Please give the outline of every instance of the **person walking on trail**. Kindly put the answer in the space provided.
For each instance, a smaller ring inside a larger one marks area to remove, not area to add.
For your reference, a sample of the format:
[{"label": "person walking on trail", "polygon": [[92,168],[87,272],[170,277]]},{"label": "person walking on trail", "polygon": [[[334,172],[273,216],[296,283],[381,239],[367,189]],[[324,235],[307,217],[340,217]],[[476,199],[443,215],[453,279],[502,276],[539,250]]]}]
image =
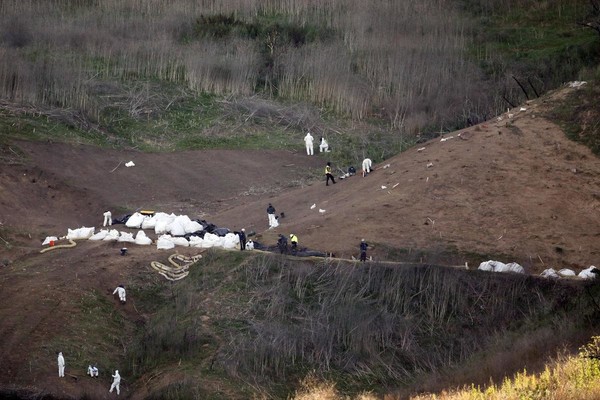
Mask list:
[{"label": "person walking on trail", "polygon": [[369,174],[372,170],[372,160],[368,158],[365,158],[362,163],[362,176],[364,177]]},{"label": "person walking on trail", "polygon": [[61,351],[60,353],[59,351],[57,359],[58,369],[58,376],[60,377],[64,377],[65,364],[65,360]]},{"label": "person walking on trail", "polygon": [[277,245],[279,250],[281,254],[287,254],[288,250],[288,243],[287,239],[283,234],[279,234],[279,238],[277,242]]},{"label": "person walking on trail", "polygon": [[270,203],[269,202],[267,209],[269,228],[273,228],[278,226],[278,224],[279,224],[275,215],[276,211],[272,204]]},{"label": "person walking on trail", "polygon": [[319,148],[320,152],[329,152],[329,146],[327,142],[324,137],[321,137],[320,139],[320,143]]},{"label": "person walking on trail", "polygon": [[329,184],[329,180],[331,180],[334,185],[336,183],[334,177],[332,173],[331,164],[330,162],[327,162],[325,169],[326,181],[326,186],[330,185]]},{"label": "person walking on trail", "polygon": [[122,304],[124,304],[126,301],[126,291],[124,285],[120,285],[113,291],[113,295],[118,293],[119,299]]},{"label": "person walking on trail", "polygon": [[109,391],[109,393],[112,393],[113,389],[117,389],[116,390],[118,396],[120,393],[120,382],[121,378],[118,370],[115,370],[115,371],[114,375],[111,375],[114,379]]},{"label": "person walking on trail", "polygon": [[298,247],[298,238],[294,233],[290,234],[291,252],[294,256],[297,252]]},{"label": "person walking on trail", "polygon": [[314,149],[313,145],[314,139],[310,132],[307,132],[306,137],[305,135],[304,140],[306,148],[307,155],[314,155]]},{"label": "person walking on trail", "polygon": [[360,245],[360,261],[365,262],[367,258],[367,251],[368,245],[365,241],[365,239],[362,239]]},{"label": "person walking on trail", "polygon": [[240,250],[242,251],[246,249],[246,237],[245,230],[243,227],[240,232],[238,232],[239,239],[240,243]]}]

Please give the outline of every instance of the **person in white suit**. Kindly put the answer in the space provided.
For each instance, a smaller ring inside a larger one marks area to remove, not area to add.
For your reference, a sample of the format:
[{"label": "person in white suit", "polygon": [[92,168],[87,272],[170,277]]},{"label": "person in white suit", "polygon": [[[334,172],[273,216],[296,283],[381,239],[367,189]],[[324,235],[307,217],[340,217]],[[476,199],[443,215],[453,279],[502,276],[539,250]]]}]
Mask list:
[{"label": "person in white suit", "polygon": [[307,132],[306,137],[305,135],[304,140],[306,147],[307,155],[314,155],[314,149],[313,145],[314,139],[310,132]]},{"label": "person in white suit", "polygon": [[98,377],[99,371],[97,367],[95,366],[89,365],[88,368],[88,372],[86,373],[92,377]]},{"label": "person in white suit", "polygon": [[362,163],[362,176],[364,177],[372,171],[372,160],[368,158],[365,158]]},{"label": "person in white suit", "polygon": [[114,379],[109,391],[109,393],[112,393],[113,389],[117,389],[116,390],[118,396],[120,393],[120,382],[121,378],[118,370],[115,370],[115,374],[113,375],[111,375]]},{"label": "person in white suit", "polygon": [[113,292],[113,295],[118,293],[119,299],[122,302],[120,303],[125,303],[126,301],[126,291],[123,285],[119,285]]},{"label": "person in white suit", "polygon": [[324,137],[321,137],[320,142],[319,148],[320,152],[329,152],[329,146],[327,142]]},{"label": "person in white suit", "polygon": [[103,214],[104,218],[103,225],[104,227],[113,225],[112,224],[112,215],[110,211],[107,211]]},{"label": "person in white suit", "polygon": [[61,351],[60,353],[59,351],[57,359],[58,367],[58,371],[59,377],[64,377],[65,364],[65,360]]}]

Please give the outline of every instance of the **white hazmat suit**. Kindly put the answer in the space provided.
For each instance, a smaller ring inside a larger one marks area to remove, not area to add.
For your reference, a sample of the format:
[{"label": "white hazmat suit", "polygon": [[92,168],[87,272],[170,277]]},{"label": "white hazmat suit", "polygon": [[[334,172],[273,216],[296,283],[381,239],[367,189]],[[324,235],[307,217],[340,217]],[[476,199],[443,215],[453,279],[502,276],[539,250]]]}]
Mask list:
[{"label": "white hazmat suit", "polygon": [[103,214],[104,218],[103,225],[104,227],[113,225],[112,224],[112,215],[110,211],[108,211]]},{"label": "white hazmat suit", "polygon": [[362,171],[363,177],[370,173],[372,169],[372,160],[368,158],[365,158],[362,163]]},{"label": "white hazmat suit", "polygon": [[58,367],[58,371],[59,377],[64,377],[65,361],[65,360],[61,351],[60,353],[59,351],[57,359]]},{"label": "white hazmat suit", "polygon": [[329,146],[325,138],[321,138],[320,144],[319,147],[320,152],[328,152],[329,150]]},{"label": "white hazmat suit", "polygon": [[89,365],[88,368],[88,372],[86,373],[92,377],[98,377],[98,372],[99,372],[97,367],[95,366]]},{"label": "white hazmat suit", "polygon": [[123,303],[127,302],[126,301],[126,291],[123,285],[119,285],[113,292],[113,295],[117,293],[118,293],[120,301]]},{"label": "white hazmat suit", "polygon": [[121,376],[120,378],[119,371],[117,370],[115,370],[115,374],[111,376],[114,378],[114,379],[109,391],[109,393],[112,393],[113,389],[117,389],[116,390],[118,396],[120,393],[120,387],[119,389],[120,384]]},{"label": "white hazmat suit", "polygon": [[311,132],[307,132],[306,137],[305,135],[304,140],[306,147],[307,155],[314,155],[313,140],[314,142],[313,136],[309,133]]}]

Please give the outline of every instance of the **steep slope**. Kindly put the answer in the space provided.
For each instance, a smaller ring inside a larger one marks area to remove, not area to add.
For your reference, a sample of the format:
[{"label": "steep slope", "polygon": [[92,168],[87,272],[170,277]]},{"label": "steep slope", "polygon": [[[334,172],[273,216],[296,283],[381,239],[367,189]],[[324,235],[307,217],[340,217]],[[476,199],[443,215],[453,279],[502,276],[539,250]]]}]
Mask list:
[{"label": "steep slope", "polygon": [[[600,236],[600,160],[585,147],[567,140],[560,128],[543,117],[547,105],[552,104],[571,89],[563,89],[546,98],[533,101],[496,119],[430,141],[388,160],[377,160],[377,170],[365,178],[355,176],[328,187],[321,183],[287,192],[272,198],[272,203],[287,215],[276,232],[295,232],[305,246],[333,252],[342,257],[358,256],[358,242],[363,238],[376,245],[372,254],[379,259],[393,258],[398,261],[415,257],[429,261],[462,263],[496,256],[505,262],[519,262],[531,273],[537,273],[546,268],[585,268],[600,261]],[[227,210],[214,216],[214,220],[225,225],[246,225],[258,231],[266,228],[265,202]],[[267,232],[263,240],[272,243],[276,235]]]},{"label": "steep slope", "polygon": [[[321,168],[327,160],[323,156],[308,157],[301,152],[271,151],[213,151],[170,154],[143,154],[53,143],[14,142],[6,153],[24,154],[17,162],[4,162],[0,170],[0,259],[5,266],[0,271],[0,295],[7,300],[0,308],[2,344],[0,354],[6,361],[0,381],[3,387],[30,385],[55,393],[101,396],[106,390],[104,381],[75,384],[71,381],[55,382],[52,367],[56,357],[52,352],[61,342],[65,330],[84,329],[71,318],[84,302],[103,305],[112,310],[111,293],[116,284],[133,281],[140,275],[147,276],[150,260],[164,260],[170,253],[150,247],[132,247],[129,257],[118,257],[119,243],[80,243],[75,249],[39,254],[40,244],[45,235],[63,235],[69,227],[99,226],[105,209],[126,213],[141,207],[204,218],[218,225],[255,231],[258,242],[274,244],[278,233],[297,233],[302,246],[335,253],[339,257],[357,256],[359,239],[364,238],[374,247],[369,253],[376,259],[461,264],[468,260],[472,269],[477,262],[489,258],[522,263],[531,274],[551,266],[581,268],[598,263],[600,228],[600,161],[587,148],[567,140],[560,129],[543,117],[547,107],[572,89],[565,89],[524,105],[525,111],[511,110],[511,115],[445,135],[445,140],[434,139],[386,161],[377,160],[377,169],[367,177],[355,176],[326,187],[323,181],[311,183],[305,179],[307,171]],[[279,228],[267,230],[266,206],[269,201],[285,215]],[[139,317],[134,300],[114,313],[131,327]],[[81,336],[98,334],[98,326],[91,327]],[[132,159],[137,165],[129,169],[122,165]],[[119,333],[109,333],[119,348]],[[181,248],[180,253],[193,254],[196,250]],[[44,354],[46,358],[31,359],[30,354]]]}]

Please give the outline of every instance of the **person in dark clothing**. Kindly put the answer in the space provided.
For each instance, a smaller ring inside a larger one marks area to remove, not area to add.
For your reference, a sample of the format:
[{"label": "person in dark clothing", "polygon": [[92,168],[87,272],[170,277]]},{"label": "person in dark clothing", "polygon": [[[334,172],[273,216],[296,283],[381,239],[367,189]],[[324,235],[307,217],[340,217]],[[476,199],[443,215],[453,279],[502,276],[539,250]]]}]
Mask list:
[{"label": "person in dark clothing", "polygon": [[275,209],[271,203],[269,203],[267,209],[268,218],[269,228],[272,228],[278,226],[278,222],[275,215],[276,210]]},{"label": "person in dark clothing", "polygon": [[238,232],[239,239],[240,243],[240,250],[242,251],[246,249],[246,237],[245,230],[243,227],[240,232]]},{"label": "person in dark clothing", "polygon": [[291,249],[291,253],[294,255],[296,255],[298,248],[298,239],[296,235],[294,234],[290,234]]},{"label": "person in dark clothing", "polygon": [[365,262],[367,258],[367,251],[368,245],[365,241],[365,239],[362,239],[360,245],[360,261]]},{"label": "person in dark clothing", "polygon": [[333,175],[332,174],[331,163],[329,162],[328,161],[325,168],[326,182],[326,186],[330,185],[329,184],[329,180],[331,180],[334,185],[336,183]]},{"label": "person in dark clothing", "polygon": [[278,247],[281,254],[287,254],[288,250],[288,243],[287,239],[283,234],[279,234],[279,238],[277,242]]}]

